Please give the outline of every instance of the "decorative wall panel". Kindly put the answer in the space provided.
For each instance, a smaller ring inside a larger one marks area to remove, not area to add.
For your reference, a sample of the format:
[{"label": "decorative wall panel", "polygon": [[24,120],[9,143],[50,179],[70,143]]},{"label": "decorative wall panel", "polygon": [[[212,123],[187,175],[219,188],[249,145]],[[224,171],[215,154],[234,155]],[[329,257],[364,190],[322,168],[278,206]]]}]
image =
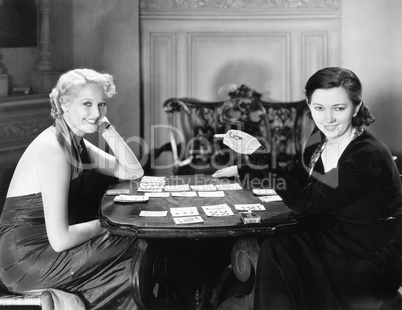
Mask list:
[{"label": "decorative wall panel", "polygon": [[168,141],[168,130],[160,132],[157,139],[151,140],[152,125],[156,126],[168,124],[162,108],[163,101],[173,97],[190,97],[207,101],[216,101],[225,99],[229,90],[242,84],[246,84],[262,94],[265,101],[297,101],[304,97],[304,86],[307,78],[320,67],[340,65],[340,0],[305,0],[301,1],[289,0],[216,0],[183,1],[179,0],[142,0],[141,5],[142,74],[144,95],[145,139],[150,147],[157,147]]},{"label": "decorative wall panel", "polygon": [[328,63],[328,51],[329,53],[328,44],[328,32],[322,32],[320,33],[303,33],[303,46],[304,68],[304,79],[305,81],[315,72],[321,68],[325,67]]},{"label": "decorative wall panel", "polygon": [[284,101],[290,98],[289,94],[290,86],[290,33],[262,33],[258,32],[242,33],[203,33],[189,34],[190,61],[188,67],[188,75],[192,78],[188,94],[192,97],[206,100],[217,101],[226,99],[227,91],[230,87],[245,84],[261,92],[265,98],[278,101]]},{"label": "decorative wall panel", "polygon": [[149,55],[149,61],[145,67],[149,72],[148,78],[144,79],[145,88],[144,97],[145,101],[151,103],[145,108],[150,112],[145,114],[145,122],[146,126],[151,125],[146,133],[146,140],[149,141],[148,145],[160,145],[159,130],[155,128],[151,128],[152,125],[163,124],[167,124],[167,116],[163,113],[161,104],[167,97],[171,96],[171,90],[175,89],[176,81],[176,37],[174,33],[150,33],[149,39],[149,43],[151,47]]}]

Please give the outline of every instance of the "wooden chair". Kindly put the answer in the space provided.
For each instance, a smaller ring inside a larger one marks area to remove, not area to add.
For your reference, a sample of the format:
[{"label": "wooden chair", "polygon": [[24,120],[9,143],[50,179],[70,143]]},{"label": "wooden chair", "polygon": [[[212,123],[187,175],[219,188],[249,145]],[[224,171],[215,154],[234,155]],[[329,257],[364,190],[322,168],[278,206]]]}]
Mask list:
[{"label": "wooden chair", "polygon": [[312,122],[308,118],[308,109],[304,100],[293,102],[266,102],[261,99],[261,94],[245,85],[241,86],[230,93],[226,101],[209,102],[190,98],[170,98],[164,102],[163,109],[168,115],[168,124],[175,129],[169,132],[170,141],[150,154],[155,158],[165,151],[171,151],[173,156],[173,174],[192,174],[197,173],[210,174],[224,167],[237,164],[243,157],[225,146],[221,140],[214,139],[215,134],[225,133],[228,129],[239,129],[256,137],[265,148],[273,166],[279,163],[284,163],[300,155],[303,143],[312,129]]}]

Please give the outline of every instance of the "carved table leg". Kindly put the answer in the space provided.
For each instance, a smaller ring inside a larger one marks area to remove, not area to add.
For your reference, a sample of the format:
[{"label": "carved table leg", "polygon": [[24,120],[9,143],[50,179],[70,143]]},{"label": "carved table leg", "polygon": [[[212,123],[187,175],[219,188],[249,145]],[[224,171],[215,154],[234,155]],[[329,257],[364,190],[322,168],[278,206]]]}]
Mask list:
[{"label": "carved table leg", "polygon": [[[243,291],[241,285],[238,285],[234,291],[233,296],[237,295],[237,303],[243,310],[250,310],[253,308],[254,296],[254,282],[260,248],[257,238],[250,237],[248,238],[242,238],[237,241],[232,248],[231,257],[233,272],[239,281],[245,285]],[[249,289],[250,284],[252,287],[251,293]]]},{"label": "carved table leg", "polygon": [[167,271],[167,258],[162,246],[160,247],[149,246],[146,240],[142,239],[138,239],[137,244],[138,250],[132,261],[132,270],[130,279],[132,286],[135,301],[139,309],[154,309],[158,302],[159,285],[164,282]]}]

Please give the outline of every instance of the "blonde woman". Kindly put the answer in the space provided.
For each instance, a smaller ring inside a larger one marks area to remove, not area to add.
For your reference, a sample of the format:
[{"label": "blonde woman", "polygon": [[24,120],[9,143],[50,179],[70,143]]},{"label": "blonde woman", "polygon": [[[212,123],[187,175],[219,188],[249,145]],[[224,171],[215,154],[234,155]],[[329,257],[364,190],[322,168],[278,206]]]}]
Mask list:
[{"label": "blonde woman", "polygon": [[[143,170],[134,154],[107,119],[107,103],[116,93],[112,75],[88,69],[74,69],[63,74],[50,94],[51,114],[55,121],[53,125],[42,132],[29,146],[19,161],[10,184],[0,221],[0,280],[9,291],[19,293],[30,290],[53,288],[80,295],[88,309],[136,309],[130,290],[129,280],[131,259],[135,251],[135,238],[111,236],[100,224],[96,216],[100,198],[109,184],[119,179],[131,179],[140,178],[143,174]],[[85,134],[100,132],[107,142],[114,155],[110,155],[84,139]]]}]

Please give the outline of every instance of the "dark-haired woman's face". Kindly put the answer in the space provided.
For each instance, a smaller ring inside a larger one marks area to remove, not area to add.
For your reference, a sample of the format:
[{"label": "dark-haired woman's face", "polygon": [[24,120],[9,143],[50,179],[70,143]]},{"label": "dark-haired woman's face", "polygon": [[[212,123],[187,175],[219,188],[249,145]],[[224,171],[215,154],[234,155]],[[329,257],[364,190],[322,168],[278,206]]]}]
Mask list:
[{"label": "dark-haired woman's face", "polygon": [[344,139],[348,139],[352,131],[352,119],[356,109],[342,86],[337,88],[323,89],[317,89],[313,94],[309,105],[313,119],[318,128],[322,131],[329,141],[336,141],[340,142]]}]

